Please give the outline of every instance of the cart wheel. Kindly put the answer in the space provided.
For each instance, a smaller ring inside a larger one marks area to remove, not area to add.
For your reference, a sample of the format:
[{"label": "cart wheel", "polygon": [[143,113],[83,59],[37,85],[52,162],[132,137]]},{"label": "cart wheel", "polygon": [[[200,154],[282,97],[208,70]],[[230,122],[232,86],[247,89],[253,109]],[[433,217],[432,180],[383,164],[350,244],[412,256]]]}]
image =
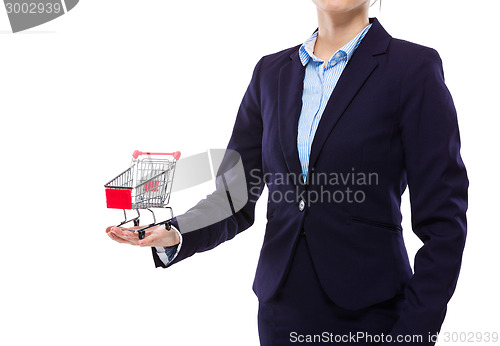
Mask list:
[{"label": "cart wheel", "polygon": [[138,235],[139,239],[144,239],[145,235],[145,230],[140,230],[139,232],[138,230]]},{"label": "cart wheel", "polygon": [[171,229],[171,222],[170,221],[166,223],[165,226],[168,231],[172,230]]},{"label": "cart wheel", "polygon": [[140,222],[140,220],[138,219],[134,219],[133,222],[134,226],[139,226]]}]

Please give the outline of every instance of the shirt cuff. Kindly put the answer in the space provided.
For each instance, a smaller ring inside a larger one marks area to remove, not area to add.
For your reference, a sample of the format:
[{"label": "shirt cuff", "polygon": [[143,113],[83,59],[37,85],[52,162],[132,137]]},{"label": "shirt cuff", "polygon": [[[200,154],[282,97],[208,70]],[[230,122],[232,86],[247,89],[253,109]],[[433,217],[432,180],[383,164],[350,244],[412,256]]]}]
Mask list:
[{"label": "shirt cuff", "polygon": [[[172,230],[175,230],[178,234],[180,238],[180,243],[176,245],[168,247],[155,247],[158,256],[162,262],[166,265],[167,265],[174,260],[177,256],[182,246],[183,238],[181,232],[173,226],[171,226]],[[169,259],[167,252],[172,252],[167,250],[177,248],[174,255]]]}]

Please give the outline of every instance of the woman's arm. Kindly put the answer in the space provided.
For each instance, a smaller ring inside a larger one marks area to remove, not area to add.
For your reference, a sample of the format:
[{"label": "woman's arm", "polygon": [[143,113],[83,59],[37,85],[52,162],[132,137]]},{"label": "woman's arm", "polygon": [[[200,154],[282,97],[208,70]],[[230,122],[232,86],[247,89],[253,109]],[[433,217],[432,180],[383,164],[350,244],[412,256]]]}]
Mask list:
[{"label": "woman's arm", "polygon": [[460,155],[460,138],[455,107],[451,96],[445,84],[441,60],[439,54],[433,49],[425,47],[418,53],[419,63],[408,67],[408,73],[403,82],[400,103],[400,130],[404,151],[411,206],[413,231],[424,243],[415,256],[414,274],[404,291],[406,302],[403,312],[391,332],[394,339],[397,335],[422,335],[423,342],[406,342],[405,345],[434,345],[427,337],[439,331],[445,315],[447,304],[456,288],[466,236],[466,220],[468,179],[465,167]]},{"label": "woman's arm", "polygon": [[[216,181],[216,188],[214,192],[184,214],[174,218],[172,225],[182,233],[183,244],[175,259],[166,265],[159,258],[153,247],[153,255],[156,267],[167,267],[199,252],[205,251],[213,248],[253,225],[255,204],[263,188],[263,179],[259,179],[256,172],[262,173],[262,120],[260,110],[260,67],[262,63],[262,58],[255,67],[251,81],[244,96],[238,111],[231,138],[227,147],[226,154],[220,166]],[[161,233],[165,230],[160,229],[146,235],[142,246],[167,246],[156,242],[148,242],[148,235],[156,239],[161,239]],[[242,168],[238,170],[238,165],[242,164]],[[255,186],[259,187],[257,195]],[[252,190],[250,195],[250,186]]]}]

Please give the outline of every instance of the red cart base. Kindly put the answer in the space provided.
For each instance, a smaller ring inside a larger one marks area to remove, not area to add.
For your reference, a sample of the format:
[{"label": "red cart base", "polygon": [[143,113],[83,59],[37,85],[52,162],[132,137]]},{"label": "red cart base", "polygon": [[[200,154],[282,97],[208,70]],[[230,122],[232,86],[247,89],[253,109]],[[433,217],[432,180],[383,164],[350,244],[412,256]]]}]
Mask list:
[{"label": "red cart base", "polygon": [[120,209],[132,209],[132,202],[131,189],[125,189],[107,188],[106,190],[105,188],[106,196],[107,208]]}]

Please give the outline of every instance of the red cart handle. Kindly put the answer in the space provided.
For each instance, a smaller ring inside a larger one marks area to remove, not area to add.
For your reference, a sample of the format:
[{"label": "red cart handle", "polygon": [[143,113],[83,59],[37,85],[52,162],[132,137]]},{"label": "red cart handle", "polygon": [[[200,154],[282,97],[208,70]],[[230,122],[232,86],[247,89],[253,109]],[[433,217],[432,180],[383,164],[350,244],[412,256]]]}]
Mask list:
[{"label": "red cart handle", "polygon": [[181,156],[181,152],[178,151],[170,153],[158,153],[144,152],[137,150],[135,150],[133,154],[133,158],[136,159],[141,155],[169,155],[173,156],[175,160],[179,160],[180,156]]}]

